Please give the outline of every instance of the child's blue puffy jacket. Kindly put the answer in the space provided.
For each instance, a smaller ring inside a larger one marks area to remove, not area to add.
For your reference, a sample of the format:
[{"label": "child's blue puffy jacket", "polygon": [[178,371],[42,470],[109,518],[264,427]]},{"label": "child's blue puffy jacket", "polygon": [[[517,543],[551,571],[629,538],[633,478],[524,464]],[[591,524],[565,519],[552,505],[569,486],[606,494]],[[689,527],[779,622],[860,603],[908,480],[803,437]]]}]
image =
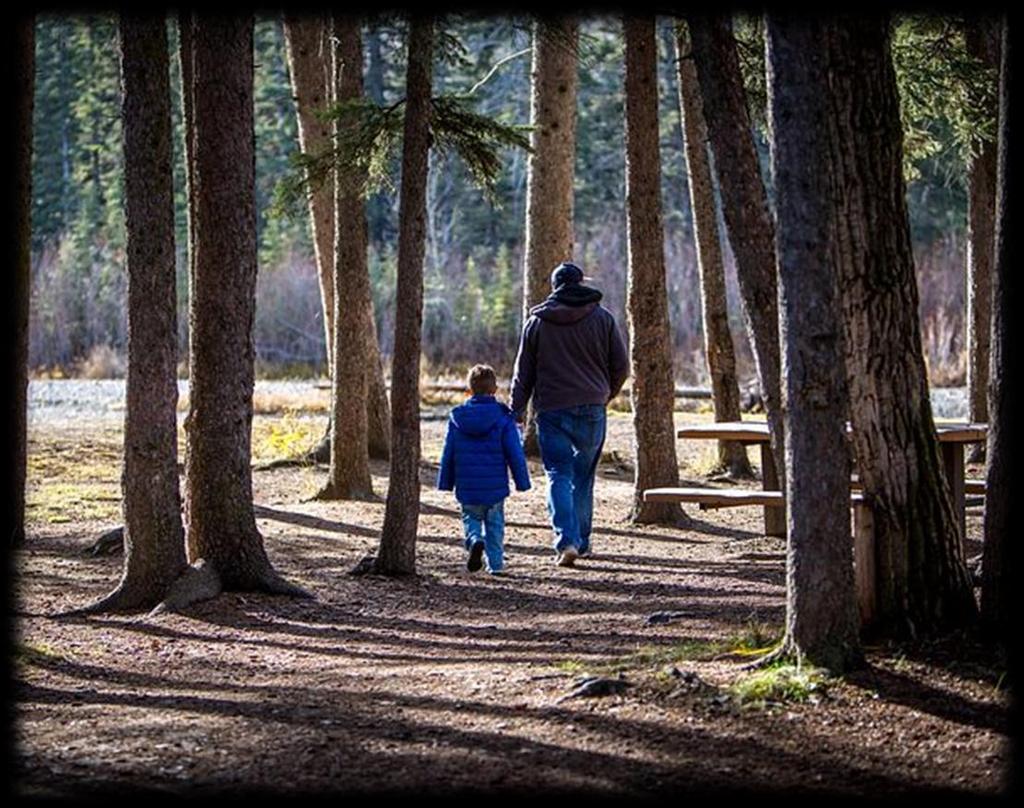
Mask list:
[{"label": "child's blue puffy jacket", "polygon": [[454,490],[458,502],[469,505],[491,505],[509,496],[508,470],[511,469],[517,490],[524,491],[531,487],[527,464],[519,433],[510,409],[492,396],[476,395],[465,404],[453,409],[450,415],[437,483],[440,490]]}]

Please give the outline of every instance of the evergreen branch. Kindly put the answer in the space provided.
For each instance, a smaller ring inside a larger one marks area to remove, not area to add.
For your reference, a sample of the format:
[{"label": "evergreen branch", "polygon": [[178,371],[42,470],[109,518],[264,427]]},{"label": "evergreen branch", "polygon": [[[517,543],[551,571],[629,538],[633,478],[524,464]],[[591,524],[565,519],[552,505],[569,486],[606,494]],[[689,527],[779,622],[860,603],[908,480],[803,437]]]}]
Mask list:
[{"label": "evergreen branch", "polygon": [[521,148],[528,152],[532,151],[527,133],[532,127],[521,125],[508,125],[468,110],[468,99],[464,96],[441,96],[433,99],[431,127],[435,146],[443,153],[456,153],[465,164],[473,180],[483,191],[492,204],[496,202],[496,184],[502,168],[500,153],[501,148]]}]

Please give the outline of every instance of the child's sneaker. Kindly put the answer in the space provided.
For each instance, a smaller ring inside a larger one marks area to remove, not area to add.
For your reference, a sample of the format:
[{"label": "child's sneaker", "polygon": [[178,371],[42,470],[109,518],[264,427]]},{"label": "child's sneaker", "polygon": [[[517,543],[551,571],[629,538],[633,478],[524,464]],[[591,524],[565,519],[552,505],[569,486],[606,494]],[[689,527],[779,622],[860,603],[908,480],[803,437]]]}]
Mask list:
[{"label": "child's sneaker", "polygon": [[477,541],[472,545],[467,562],[467,567],[468,571],[473,572],[480,570],[482,566],[482,557],[485,546],[483,541]]}]

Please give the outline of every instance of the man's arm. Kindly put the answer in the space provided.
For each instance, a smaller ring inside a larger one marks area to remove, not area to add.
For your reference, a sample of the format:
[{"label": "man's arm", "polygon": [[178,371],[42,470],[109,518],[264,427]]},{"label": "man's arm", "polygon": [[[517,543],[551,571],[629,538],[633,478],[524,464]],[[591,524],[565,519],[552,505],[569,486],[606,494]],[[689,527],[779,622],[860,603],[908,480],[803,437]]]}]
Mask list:
[{"label": "man's arm", "polygon": [[613,399],[620,391],[629,375],[629,361],[628,352],[617,323],[612,316],[611,321],[609,340],[609,375],[610,393],[609,400]]},{"label": "man's arm", "polygon": [[455,460],[453,448],[454,439],[452,423],[448,421],[446,436],[438,475],[437,486],[438,490],[444,490],[448,491],[453,490],[455,481]]},{"label": "man's arm", "polygon": [[532,317],[527,320],[522,332],[513,374],[510,406],[517,421],[523,421],[528,402],[533,392],[536,379],[536,346],[535,341],[536,319]]}]

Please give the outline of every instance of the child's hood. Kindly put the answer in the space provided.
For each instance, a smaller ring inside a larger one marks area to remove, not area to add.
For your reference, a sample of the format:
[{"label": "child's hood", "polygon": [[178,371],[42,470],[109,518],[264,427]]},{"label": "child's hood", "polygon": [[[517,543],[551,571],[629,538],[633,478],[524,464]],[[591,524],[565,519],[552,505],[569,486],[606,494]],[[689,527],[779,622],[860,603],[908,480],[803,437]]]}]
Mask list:
[{"label": "child's hood", "polygon": [[455,428],[468,435],[475,436],[482,436],[487,434],[496,426],[510,416],[512,411],[504,404],[495,400],[493,396],[474,396],[469,402],[453,409],[450,415],[450,421]]}]

